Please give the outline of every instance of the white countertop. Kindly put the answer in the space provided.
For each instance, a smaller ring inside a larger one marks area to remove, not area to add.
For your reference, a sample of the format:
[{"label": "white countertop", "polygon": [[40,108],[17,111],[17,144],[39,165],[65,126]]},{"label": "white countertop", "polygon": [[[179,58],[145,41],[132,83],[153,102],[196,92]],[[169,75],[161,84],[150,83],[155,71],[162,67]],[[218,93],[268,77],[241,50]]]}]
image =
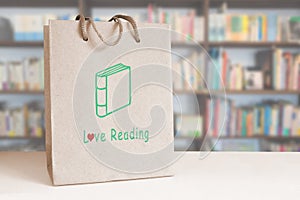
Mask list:
[{"label": "white countertop", "polygon": [[114,182],[82,185],[62,186],[52,186],[46,168],[46,160],[44,152],[35,152],[29,153],[15,152],[0,152],[0,200],[20,199],[24,200],[65,199],[131,199],[156,199],[180,199],[184,200],[191,199],[199,199],[208,200],[213,199],[244,200],[249,199],[253,200],[260,199],[280,200],[287,199],[300,199],[300,153],[228,153],[214,152],[201,161],[197,152],[186,153],[174,166],[175,170],[175,176],[173,177]]}]

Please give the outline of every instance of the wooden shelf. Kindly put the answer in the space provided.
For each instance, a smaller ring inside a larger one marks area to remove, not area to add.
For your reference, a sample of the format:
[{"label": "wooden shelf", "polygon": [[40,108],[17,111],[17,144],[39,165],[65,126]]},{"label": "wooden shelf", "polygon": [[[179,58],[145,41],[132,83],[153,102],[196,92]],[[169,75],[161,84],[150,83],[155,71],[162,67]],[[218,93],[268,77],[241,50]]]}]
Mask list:
[{"label": "wooden shelf", "polygon": [[44,140],[44,137],[25,137],[21,136],[11,137],[5,137],[1,136],[0,138],[0,142],[2,140]]},{"label": "wooden shelf", "polygon": [[173,94],[188,94],[203,95],[209,95],[209,94],[207,90],[200,90],[194,91],[190,90],[192,91],[188,90],[175,90],[174,89]]},{"label": "wooden shelf", "polygon": [[43,41],[19,41],[21,42],[15,41],[0,41],[0,47],[43,47]]},{"label": "wooden shelf", "polygon": [[218,137],[211,137],[209,138],[216,139],[263,139],[267,138],[267,136],[261,135],[256,135],[254,136],[221,136],[217,138]]},{"label": "wooden shelf", "polygon": [[241,8],[245,9],[262,8],[280,8],[278,9],[287,8],[296,8],[294,9],[300,8],[300,0],[225,0],[227,1],[221,0],[209,0],[210,4],[210,7],[215,8],[220,7],[223,2],[227,2],[228,8]]},{"label": "wooden shelf", "polygon": [[0,91],[0,94],[10,94],[25,95],[43,95],[44,93],[44,91],[28,91],[30,90],[24,91],[12,90],[9,90],[5,91]]},{"label": "wooden shelf", "polygon": [[210,138],[217,139],[261,139],[272,140],[283,141],[294,140],[298,140],[296,141],[300,140],[300,136],[269,136],[258,135],[254,136],[249,136],[251,137],[245,136],[220,136],[219,138],[213,137]]},{"label": "wooden shelf", "polygon": [[[165,7],[201,7],[205,1],[209,2],[211,8],[215,8],[220,6],[225,0],[166,0],[162,1],[156,0],[129,0],[125,1],[111,0],[82,0],[85,4],[91,8],[98,7],[144,7],[148,5],[148,3],[153,3]],[[300,0],[238,0],[226,0],[229,8],[300,8]],[[10,0],[8,1],[1,1],[0,4],[1,7],[56,7],[78,7],[79,1],[81,0],[26,0],[28,1],[20,0]]]},{"label": "wooden shelf", "polygon": [[[0,41],[0,47],[43,47],[43,41]],[[203,42],[198,42],[200,43],[196,44],[193,42],[179,42],[175,41],[171,43],[172,45],[172,47],[191,48],[195,48],[200,46],[198,45],[203,45]]]},{"label": "wooden shelf", "polygon": [[232,95],[230,94],[241,95],[282,95],[300,95],[300,90],[291,91],[287,90],[226,90],[225,92],[223,91],[210,91],[210,93],[206,90],[188,91],[190,90],[176,90],[175,89],[174,94],[186,94],[205,95],[222,95],[226,93],[226,95]]},{"label": "wooden shelf", "polygon": [[282,141],[286,141],[293,140],[300,141],[300,136],[268,136],[264,138],[270,140]]},{"label": "wooden shelf", "polygon": [[[296,47],[294,48],[300,47],[300,43],[291,43],[271,42],[208,42],[209,46],[214,47],[222,47],[220,46],[229,47],[240,47],[244,48],[263,47],[270,47],[274,46],[279,47]],[[0,41],[0,46],[11,47],[43,47],[43,41]],[[175,41],[171,43],[173,47],[183,47],[187,48],[194,47],[199,47],[199,45],[203,46],[204,42],[200,42],[196,44],[192,42],[177,42]]]},{"label": "wooden shelf", "polygon": [[78,7],[78,1],[76,0],[10,0],[8,1],[0,1],[0,7],[26,7],[30,8],[35,7]]},{"label": "wooden shelf", "polygon": [[[267,47],[281,47],[294,48],[298,48],[300,47],[300,43],[294,42],[293,43],[289,42],[208,42],[209,47],[230,47],[234,48],[238,47],[243,48]],[[43,41],[0,41],[0,47],[43,47]],[[173,42],[172,43],[172,47],[179,48],[177,47],[186,48],[196,48],[200,46],[198,45],[204,46],[204,42],[200,42],[196,44],[192,42],[179,42],[175,41]]]},{"label": "wooden shelf", "polygon": [[[293,91],[289,90],[225,90],[226,94],[239,94],[244,95],[242,94],[248,95],[246,94],[257,95],[277,95],[279,94],[284,95],[289,95],[300,94],[300,91],[298,90]],[[213,94],[222,94],[225,92],[221,91],[213,91]]]},{"label": "wooden shelf", "polygon": [[172,48],[192,48],[203,47],[204,43],[204,42],[195,43],[193,42],[184,42],[172,41],[171,46],[172,44]]},{"label": "wooden shelf", "polygon": [[225,41],[223,42],[210,42],[208,43],[210,47],[230,47],[234,48],[238,47],[243,48],[247,48],[264,47],[280,47],[295,48],[299,48],[300,46],[300,42],[241,42],[229,41]]},{"label": "wooden shelf", "polygon": [[134,8],[141,7],[147,7],[149,3],[152,3],[162,7],[185,7],[200,8],[203,4],[204,0],[166,0],[162,1],[156,0],[129,0],[124,1],[112,0],[87,0],[87,5],[92,8],[95,7],[136,7]]},{"label": "wooden shelf", "polygon": [[203,139],[203,137],[194,137],[194,138],[191,136],[175,136],[174,139],[177,140],[175,139],[182,140],[193,140],[202,141]]}]

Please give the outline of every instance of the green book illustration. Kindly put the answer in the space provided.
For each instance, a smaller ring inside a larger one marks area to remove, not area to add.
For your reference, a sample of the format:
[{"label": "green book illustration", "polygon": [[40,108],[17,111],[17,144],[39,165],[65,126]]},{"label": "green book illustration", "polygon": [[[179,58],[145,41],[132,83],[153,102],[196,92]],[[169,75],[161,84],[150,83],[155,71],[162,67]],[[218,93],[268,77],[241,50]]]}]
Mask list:
[{"label": "green book illustration", "polygon": [[119,63],[96,73],[95,78],[95,92],[96,114],[98,117],[103,118],[130,105],[131,103],[131,70],[130,66],[127,66],[121,63]]}]

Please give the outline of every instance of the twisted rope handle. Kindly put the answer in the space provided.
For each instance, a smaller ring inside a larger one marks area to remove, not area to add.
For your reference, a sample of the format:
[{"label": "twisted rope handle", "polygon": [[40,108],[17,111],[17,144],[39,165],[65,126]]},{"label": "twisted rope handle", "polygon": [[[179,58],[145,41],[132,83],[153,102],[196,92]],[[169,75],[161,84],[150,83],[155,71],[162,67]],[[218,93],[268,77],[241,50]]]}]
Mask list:
[{"label": "twisted rope handle", "polygon": [[123,19],[129,22],[131,25],[134,31],[134,35],[133,35],[136,42],[139,43],[140,41],[140,39],[139,34],[137,29],[137,25],[135,21],[132,17],[125,15],[121,15],[119,14],[114,16],[109,20],[107,21],[109,22],[113,21],[118,24],[119,30],[119,34],[116,40],[111,43],[107,42],[102,35],[97,29],[93,19],[89,18],[85,18],[81,13],[79,16],[78,14],[75,20],[79,20],[80,28],[82,37],[84,41],[88,41],[88,35],[85,21],[87,20],[91,24],[99,39],[104,43],[109,46],[113,46],[119,43],[119,42],[122,37],[123,30],[123,26],[121,20],[119,19]]}]

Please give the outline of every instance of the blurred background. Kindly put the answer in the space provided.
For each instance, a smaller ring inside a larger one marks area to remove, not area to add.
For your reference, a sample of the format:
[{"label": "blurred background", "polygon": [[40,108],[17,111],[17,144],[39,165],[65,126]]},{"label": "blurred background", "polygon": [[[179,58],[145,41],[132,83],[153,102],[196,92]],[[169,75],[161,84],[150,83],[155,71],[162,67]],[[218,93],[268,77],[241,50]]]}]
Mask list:
[{"label": "blurred background", "polygon": [[174,121],[175,150],[186,150],[243,151],[300,151],[300,48],[300,0],[166,0],[162,1],[136,0],[121,1],[111,0],[12,0],[0,2],[0,151],[43,151],[45,147],[44,103],[43,25],[47,24],[49,19],[74,20],[78,13],[93,17],[94,21],[107,20],[116,13],[128,14],[139,22],[160,23],[168,23],[177,34],[172,34],[172,50],[185,57],[189,62],[173,55]]}]

